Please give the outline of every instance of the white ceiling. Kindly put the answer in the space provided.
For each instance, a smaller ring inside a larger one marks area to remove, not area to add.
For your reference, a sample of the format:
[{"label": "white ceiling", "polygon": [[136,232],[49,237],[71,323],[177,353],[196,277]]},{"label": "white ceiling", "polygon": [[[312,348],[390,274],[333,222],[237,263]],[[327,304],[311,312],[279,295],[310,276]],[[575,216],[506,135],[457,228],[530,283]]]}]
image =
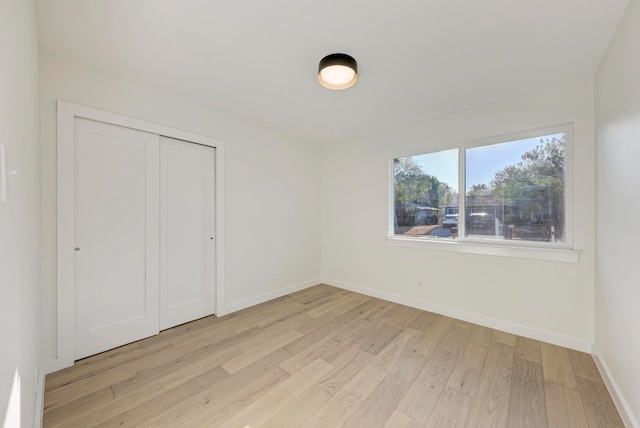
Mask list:
[{"label": "white ceiling", "polygon": [[[353,138],[593,75],[629,0],[323,0],[37,0],[40,48],[124,79],[132,80],[277,129],[322,144]],[[327,53],[345,52],[358,59],[360,79],[355,87],[338,93],[322,88],[316,81],[317,63]]]}]

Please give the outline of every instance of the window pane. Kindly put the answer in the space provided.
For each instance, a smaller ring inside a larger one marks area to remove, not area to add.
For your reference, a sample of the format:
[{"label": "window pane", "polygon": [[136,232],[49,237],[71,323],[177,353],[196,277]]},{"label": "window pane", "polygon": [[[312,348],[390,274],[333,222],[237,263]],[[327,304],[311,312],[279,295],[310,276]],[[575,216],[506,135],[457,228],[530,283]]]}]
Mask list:
[{"label": "window pane", "polygon": [[[416,236],[435,238],[451,238],[457,231],[458,193],[458,149],[455,149],[407,157],[394,159],[394,231],[395,235]],[[444,226],[445,216],[449,216]]]},{"label": "window pane", "polygon": [[473,148],[466,150],[466,236],[473,238],[506,239],[531,241],[564,242],[565,238],[565,155],[566,133],[558,133],[550,135]]}]

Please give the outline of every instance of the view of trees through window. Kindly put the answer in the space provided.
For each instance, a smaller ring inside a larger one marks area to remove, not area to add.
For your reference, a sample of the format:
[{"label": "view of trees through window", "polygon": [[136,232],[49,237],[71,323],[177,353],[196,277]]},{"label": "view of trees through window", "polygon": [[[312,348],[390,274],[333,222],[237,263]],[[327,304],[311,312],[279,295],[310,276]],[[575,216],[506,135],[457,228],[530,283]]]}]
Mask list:
[{"label": "view of trees through window", "polygon": [[[565,197],[566,133],[561,132],[532,138],[462,149],[456,149],[394,159],[394,234],[399,235],[430,238],[460,238],[459,234],[464,228],[464,237],[469,238],[550,242],[563,242],[566,238]],[[458,155],[464,149],[465,161],[463,174],[466,190],[462,195],[464,204],[459,198],[458,169]],[[464,215],[458,213],[463,206]]]}]

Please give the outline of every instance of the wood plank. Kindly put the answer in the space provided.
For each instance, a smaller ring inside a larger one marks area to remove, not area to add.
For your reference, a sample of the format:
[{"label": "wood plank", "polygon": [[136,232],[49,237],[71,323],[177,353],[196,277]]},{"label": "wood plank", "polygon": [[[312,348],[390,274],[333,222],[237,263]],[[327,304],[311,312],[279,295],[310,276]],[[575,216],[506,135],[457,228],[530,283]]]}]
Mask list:
[{"label": "wood plank", "polygon": [[488,347],[490,346],[495,330],[490,328],[470,323],[466,323],[470,325],[469,326],[470,335],[469,336],[468,341],[471,342]]},{"label": "wood plank", "polygon": [[527,428],[547,428],[547,419],[545,399],[543,371],[541,365],[521,358],[515,358],[514,362],[510,397],[507,426]]},{"label": "wood plank", "polygon": [[400,334],[401,330],[395,327],[377,322],[372,322],[367,326],[359,331],[360,334],[352,338],[351,340],[361,343],[361,349],[370,353],[376,355],[380,352]]},{"label": "wood plank", "polygon": [[[277,365],[291,356],[289,352],[281,348],[248,366],[228,378],[223,380],[200,393],[194,393],[184,405],[186,407],[196,399],[201,399],[207,403],[224,404],[223,408],[215,412],[216,420],[223,420],[230,416],[235,414],[242,408],[261,396],[274,386],[289,378],[289,375]],[[187,424],[187,426],[214,426],[204,422],[200,424]],[[261,383],[256,384],[256,380],[262,379]],[[205,421],[212,415],[206,414]],[[221,392],[226,399],[220,399]],[[249,390],[246,385],[254,385]],[[232,400],[225,404],[224,400]],[[193,415],[196,411],[190,410]],[[215,407],[219,409],[220,405]]]},{"label": "wood plank", "polygon": [[228,346],[233,346],[233,342],[237,342],[254,335],[258,334],[262,330],[258,329],[251,329],[243,332],[242,336],[238,335],[234,330],[223,325],[220,329],[209,332],[204,331],[197,334],[177,337],[173,338],[169,343],[175,347],[180,349],[183,353],[195,352],[205,348],[213,349],[214,348],[222,348]]},{"label": "wood plank", "polygon": [[45,417],[42,425],[49,428],[60,427],[91,427],[99,424],[126,412],[149,401],[153,400],[166,392],[158,382],[154,382],[123,396],[114,399],[104,404],[79,412],[75,412],[63,420],[53,424],[49,419]]},{"label": "wood plank", "polygon": [[224,422],[218,425],[218,422],[209,421],[209,426],[218,426],[221,428],[232,428],[250,426],[260,426],[273,416],[288,403],[317,381],[321,377],[330,371],[333,367],[319,358],[304,368],[241,410],[236,414]]},{"label": "wood plank", "polygon": [[422,335],[420,337],[416,342],[415,346],[416,352],[426,357],[431,357],[431,356],[449,328],[453,322],[453,320],[449,318],[441,316],[437,316],[426,328]]},{"label": "wood plank", "polygon": [[354,342],[342,341],[344,342],[339,342],[334,346],[327,346],[320,350],[318,357],[331,364],[337,369],[342,367],[351,361],[359,349],[361,351],[359,344]]},{"label": "wood plank", "polygon": [[168,342],[175,347],[179,347],[186,344],[190,344],[195,341],[200,344],[194,349],[201,349],[208,345],[212,345],[224,339],[228,338],[237,334],[226,322],[222,324],[217,324],[208,329],[202,329],[182,335],[173,336]]},{"label": "wood plank", "polygon": [[380,301],[380,299],[370,298],[360,305],[341,315],[337,319],[342,322],[345,323],[355,319],[361,319],[371,310],[376,307]]},{"label": "wood plank", "polygon": [[424,425],[413,419],[401,412],[397,410],[395,410],[385,424],[383,428],[422,428]]},{"label": "wood plank", "polygon": [[300,329],[296,329],[296,331],[300,331],[303,335],[285,346],[286,349],[293,354],[298,353],[318,342],[326,338],[330,338],[339,341],[336,337],[334,333],[339,330],[345,327],[345,324],[341,321],[337,319],[334,319],[324,325],[305,333]]},{"label": "wood plank", "polygon": [[242,384],[246,383],[257,377],[264,372],[274,368],[287,359],[291,357],[291,354],[285,348],[280,348],[275,351],[267,355],[232,375],[231,377]]},{"label": "wood plank", "polygon": [[332,395],[336,395],[353,377],[357,373],[372,360],[375,356],[366,352],[361,350],[359,347],[354,345],[350,351],[345,350],[345,356],[350,356],[351,358],[341,366],[337,366],[325,376],[318,381],[317,385]]},{"label": "wood plank", "polygon": [[552,428],[584,428],[589,426],[577,391],[545,379],[544,383],[545,387],[545,391],[548,425]]},{"label": "wood plank", "polygon": [[466,323],[461,323],[457,321],[454,321],[446,332],[436,349],[436,351],[441,350],[448,352],[453,356],[461,356],[466,346],[466,342],[469,335],[469,330]]},{"label": "wood plank", "polygon": [[156,415],[178,404],[182,401],[187,399],[196,393],[205,389],[229,376],[221,367],[217,367],[190,381],[184,383],[173,389],[145,402],[126,412],[94,426],[102,428],[114,427],[137,427],[149,419],[151,415]]},{"label": "wood plank", "polygon": [[265,303],[241,310],[233,314],[226,315],[223,319],[229,317],[233,317],[232,328],[239,333],[243,331],[254,327],[266,317],[278,312],[279,307],[286,307],[286,299],[280,298]]},{"label": "wood plank", "polygon": [[392,374],[388,374],[369,396],[362,403],[351,417],[345,421],[344,426],[349,427],[360,426],[370,428],[383,427],[386,422],[394,411],[398,403],[409,387],[410,383]]},{"label": "wood plank", "polygon": [[180,357],[182,352],[172,347],[167,348],[163,348],[162,352],[153,352],[140,359],[135,359],[121,365],[116,366],[92,376],[73,383],[58,387],[45,395],[45,410],[56,406],[66,402],[78,399],[95,391],[110,386],[115,382],[129,378],[144,370],[148,370],[166,363]]},{"label": "wood plank", "polygon": [[93,392],[77,399],[70,401],[68,401],[58,406],[44,410],[43,422],[48,426],[56,426],[64,422],[75,414],[81,413],[85,413],[90,410],[103,404],[111,402],[114,398],[113,391],[108,387]]},{"label": "wood plank", "polygon": [[312,304],[318,300],[328,295],[337,293],[342,290],[325,284],[318,284],[318,285],[308,288],[294,292],[288,295],[290,300],[305,304],[306,305]]},{"label": "wood plank", "polygon": [[570,359],[573,372],[575,376],[578,376],[591,381],[603,384],[605,383],[591,355],[581,352],[573,350],[567,350]]},{"label": "wood plank", "polygon": [[[198,351],[204,348],[214,349],[213,348],[219,349],[236,346],[238,344],[265,333],[264,330],[258,327],[254,327],[238,333],[235,333],[230,336],[226,336],[226,333],[219,334],[215,333],[211,338],[207,339],[188,341],[183,342],[174,347],[184,354]],[[233,333],[236,330],[230,329]],[[170,342],[172,343],[174,339]]]},{"label": "wood plank", "polygon": [[317,411],[321,407],[332,398],[331,394],[316,386],[312,385],[281,409],[265,423],[260,427],[266,428],[299,427]]},{"label": "wood plank", "polygon": [[[337,312],[333,311],[325,314],[316,318],[309,317],[305,322],[296,327],[296,330],[300,332],[303,336],[308,334],[316,330],[326,326],[330,322],[336,320],[341,314]],[[336,325],[342,325],[342,322],[336,322]]]},{"label": "wood plank", "polygon": [[336,326],[332,332],[328,333],[328,337],[339,342],[342,341],[346,341],[362,343],[362,339],[356,341],[356,338],[362,336],[362,330],[364,330],[370,326],[371,322],[363,319],[357,318],[344,322],[339,317],[335,320]]},{"label": "wood plank", "polygon": [[521,358],[537,364],[542,364],[541,343],[540,341],[519,336],[517,336],[516,339],[515,351],[515,355],[517,358]]},{"label": "wood plank", "polygon": [[172,346],[169,342],[162,343],[158,346],[154,348],[140,348],[138,341],[130,344],[90,357],[78,361],[72,366],[46,376],[46,392],[49,393],[59,387],[88,378],[93,377],[102,372],[144,357]]},{"label": "wood plank", "polygon": [[436,351],[424,367],[398,405],[398,409],[412,418],[422,423],[426,423],[444,388],[455,367],[458,355],[453,355],[443,348],[440,348],[440,350]]},{"label": "wood plank", "polygon": [[410,325],[415,320],[424,312],[418,309],[406,306],[404,306],[392,317],[387,319],[386,322],[389,325],[400,329],[411,328]]},{"label": "wood plank", "polygon": [[311,416],[302,426],[302,428],[319,428],[340,427],[344,426],[344,422],[361,406],[362,402],[359,398],[349,393],[345,390],[340,390],[322,407]]},{"label": "wood plank", "polygon": [[544,379],[572,389],[576,389],[576,382],[575,378],[569,357],[568,350],[555,345],[545,343],[541,343]]},{"label": "wood plank", "polygon": [[474,343],[468,343],[465,349],[461,359],[456,366],[452,374],[447,383],[447,386],[470,396],[475,396],[484,366],[488,351],[488,347]]},{"label": "wood plank", "polygon": [[316,343],[308,348],[291,356],[290,358],[280,364],[279,366],[290,374],[293,374],[301,369],[311,362],[318,358],[328,349],[335,349],[340,343],[330,339],[326,339]]},{"label": "wood plank", "polygon": [[399,361],[406,351],[422,333],[416,330],[410,329],[406,329],[400,334],[380,353],[368,364],[355,375],[344,387],[354,395],[364,400],[379,384]]},{"label": "wood plank", "polygon": [[439,428],[443,427],[452,428],[467,428],[473,402],[471,397],[463,393],[449,387],[445,387],[436,404],[425,426],[429,428]]},{"label": "wood plank", "polygon": [[596,381],[596,382],[583,378],[577,376],[577,390],[584,410],[589,428],[607,427],[615,428],[624,428],[624,424],[604,384]]},{"label": "wood plank", "polygon": [[265,393],[288,378],[288,374],[278,367],[270,367],[259,373],[258,377],[252,376],[251,378],[242,374],[231,376],[211,386],[193,394],[188,398],[154,415],[150,415],[148,420],[144,422],[144,427],[168,427],[181,426],[190,427],[209,426],[207,420],[213,415],[221,415],[224,410],[229,415],[233,415],[241,409],[257,399]]},{"label": "wood plank", "polygon": [[306,324],[310,318],[309,316],[303,313],[298,312],[288,316],[276,317],[273,318],[271,323],[262,325],[265,332],[269,332],[273,334],[287,332],[293,329],[297,330],[301,326]]},{"label": "wood plank", "polygon": [[[288,374],[276,366],[291,355],[285,349],[279,349],[233,375],[201,388],[194,388],[192,394],[148,416],[153,420],[143,423],[147,425],[161,427],[180,425],[183,418],[199,418],[204,417],[204,423],[192,423],[191,419],[183,426],[215,426],[207,422],[211,416],[210,412],[216,410],[215,415],[219,421],[221,416],[235,414],[241,409],[261,396],[267,391],[288,378]],[[178,392],[179,397],[183,387],[183,383],[177,387],[168,391],[168,393]],[[187,383],[195,382],[195,379]]]},{"label": "wood plank", "polygon": [[256,323],[256,326],[266,329],[280,324],[284,321],[288,322],[296,322],[296,325],[301,325],[308,321],[311,317],[307,314],[308,308],[301,304],[293,302],[289,302],[285,308],[278,308],[271,313],[264,316]]},{"label": "wood plank", "polygon": [[429,325],[439,316],[433,313],[425,311],[421,311],[419,315],[408,325],[408,327],[424,332],[428,329]]},{"label": "wood plank", "polygon": [[310,317],[316,318],[330,312],[335,311],[340,313],[344,313],[360,305],[369,299],[368,297],[357,294],[346,294],[337,299],[333,300],[309,310],[307,313]]},{"label": "wood plank", "polygon": [[165,390],[169,390],[187,381],[192,379],[232,358],[236,357],[242,353],[237,347],[230,347],[224,348],[219,352],[204,356],[204,357],[191,362],[183,367],[175,367],[162,376],[156,376],[158,382],[162,385]]},{"label": "wood plank", "polygon": [[413,382],[416,378],[427,362],[428,358],[420,354],[415,349],[410,348],[403,354],[401,359],[397,363],[391,370],[390,372],[409,382]]},{"label": "wood plank", "polygon": [[469,420],[469,426],[498,428],[505,427],[507,422],[509,401],[514,355],[514,348],[493,340],[488,352],[484,368],[482,373]]},{"label": "wood plank", "polygon": [[503,344],[514,347],[516,343],[516,336],[510,333],[505,332],[497,330],[494,330],[492,341],[493,340]]},{"label": "wood plank", "polygon": [[[188,380],[217,366],[231,358],[241,355],[242,351],[234,347],[219,352],[211,351],[207,348],[202,349],[196,352],[184,355],[158,366],[141,369],[133,375],[127,378],[112,383],[111,388],[115,397],[123,395],[154,381],[158,380],[164,386],[170,387]],[[179,375],[184,374],[182,377],[175,377]]]},{"label": "wood plank", "polygon": [[375,299],[375,306],[371,307],[372,308],[365,312],[358,318],[370,321],[372,321],[380,318],[386,311],[391,309],[396,304],[391,302],[379,299]]},{"label": "wood plank", "polygon": [[280,334],[262,336],[260,341],[251,343],[243,342],[236,346],[244,351],[242,354],[222,364],[222,366],[228,373],[233,374],[255,362],[267,355],[282,347],[296,339],[302,336],[300,333],[294,330],[290,330]]}]

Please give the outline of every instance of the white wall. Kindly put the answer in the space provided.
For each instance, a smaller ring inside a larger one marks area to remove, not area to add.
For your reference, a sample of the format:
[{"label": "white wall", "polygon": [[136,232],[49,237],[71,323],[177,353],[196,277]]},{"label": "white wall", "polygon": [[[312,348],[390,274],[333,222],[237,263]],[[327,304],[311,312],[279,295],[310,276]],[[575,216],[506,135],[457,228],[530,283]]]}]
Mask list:
[{"label": "white wall", "polygon": [[[268,129],[253,125],[207,108],[135,83],[124,81],[65,60],[45,52],[40,53],[41,112],[43,275],[43,324],[44,348],[48,359],[56,356],[56,107],[55,100],[60,99],[216,138],[225,141],[225,174],[226,270],[225,307],[235,309],[284,293],[289,289],[318,284],[320,276],[320,148],[276,134]],[[277,271],[276,279],[272,280],[272,271]]]},{"label": "white wall", "polygon": [[[528,334],[573,347],[588,349],[593,339],[594,247],[594,153],[593,82],[589,79],[423,122],[346,144],[326,147],[323,151],[323,235],[322,240],[323,278],[326,282],[389,297],[424,307],[438,305],[448,313]],[[395,157],[415,154],[463,142],[570,122],[574,124],[574,247],[583,251],[578,264],[395,247],[385,245],[389,206],[389,160]],[[416,279],[424,279],[425,290],[417,290]]]},{"label": "white wall", "polygon": [[[640,426],[640,273],[638,263],[640,259],[640,125],[640,4],[636,1],[631,1],[595,77],[595,98],[597,138],[597,243],[595,305],[595,349],[608,369],[611,379],[616,383],[620,397],[626,403],[628,416],[635,421],[633,426]],[[623,221],[616,221],[615,217],[620,217]]]},{"label": "white wall", "polygon": [[[7,205],[0,205],[0,318],[2,322],[2,345],[0,353],[0,423],[5,427],[16,427],[19,419],[24,427],[34,426],[36,372],[40,361],[39,332],[40,323],[39,306],[39,161],[38,128],[38,51],[34,2],[25,0],[3,0],[0,4],[0,141],[6,145],[9,170],[18,170],[18,175],[10,177],[10,199]],[[7,407],[16,371],[19,375],[21,396],[13,396],[15,406],[7,413]]]}]

